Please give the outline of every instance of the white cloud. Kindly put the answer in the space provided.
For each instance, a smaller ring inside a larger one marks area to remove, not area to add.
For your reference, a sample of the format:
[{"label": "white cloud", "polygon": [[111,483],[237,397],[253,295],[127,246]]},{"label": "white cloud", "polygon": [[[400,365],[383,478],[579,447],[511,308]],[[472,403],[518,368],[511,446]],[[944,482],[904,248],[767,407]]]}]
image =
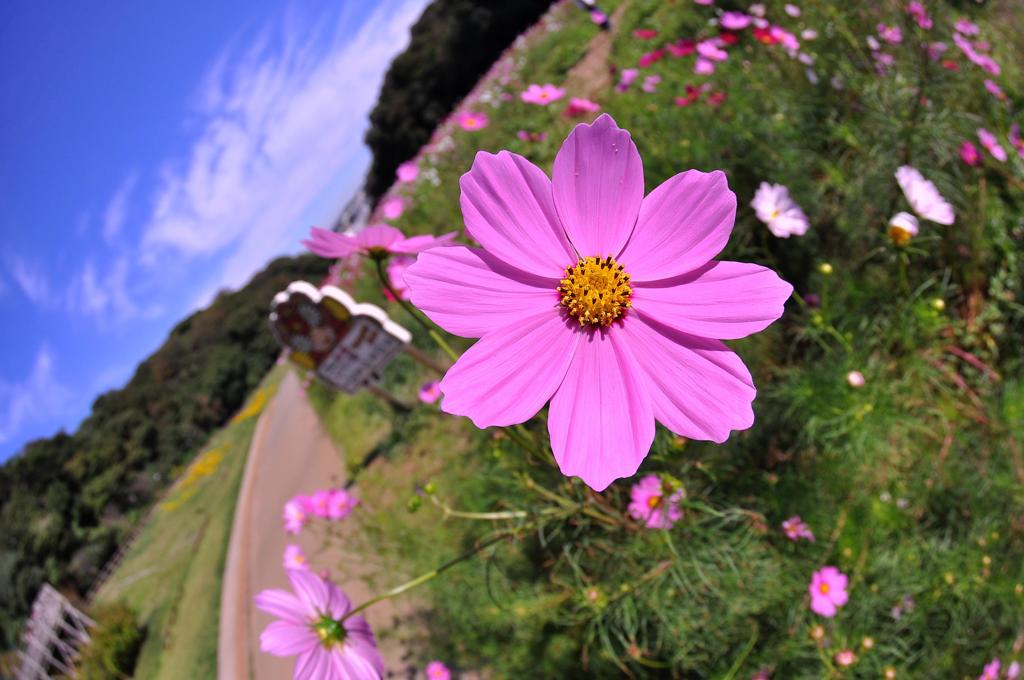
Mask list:
[{"label": "white cloud", "polygon": [[48,279],[36,263],[15,255],[8,254],[5,258],[5,265],[11,277],[27,298],[34,304],[47,307],[51,306],[54,301],[51,297],[51,289]]},{"label": "white cloud", "polygon": [[165,162],[153,209],[144,231],[141,260],[155,265],[170,251],[186,259],[219,255],[224,266],[205,285],[204,299],[222,287],[237,287],[274,255],[295,250],[298,241],[307,228],[299,219],[343,173],[360,174],[366,161],[362,138],[386,68],[392,57],[406,45],[409,27],[426,5],[426,0],[392,0],[380,3],[354,33],[343,19],[332,18],[310,27],[290,13],[277,27],[263,30],[247,50],[220,56],[209,70],[196,97],[200,131],[185,162]]},{"label": "white cloud", "polygon": [[126,221],[128,204],[137,182],[137,176],[133,174],[124,179],[109,202],[103,214],[102,234],[107,243],[113,243],[120,234]]},{"label": "white cloud", "polygon": [[67,303],[70,311],[114,321],[122,321],[136,316],[139,312],[138,307],[129,294],[129,262],[127,257],[119,257],[98,273],[92,260],[87,260],[81,272],[73,281],[67,296]]},{"label": "white cloud", "polygon": [[19,382],[9,382],[0,380],[0,442],[6,442],[18,434],[25,425],[50,419],[65,407],[70,396],[70,391],[57,380],[53,355],[48,346],[44,345],[38,350],[32,370],[24,380]]}]

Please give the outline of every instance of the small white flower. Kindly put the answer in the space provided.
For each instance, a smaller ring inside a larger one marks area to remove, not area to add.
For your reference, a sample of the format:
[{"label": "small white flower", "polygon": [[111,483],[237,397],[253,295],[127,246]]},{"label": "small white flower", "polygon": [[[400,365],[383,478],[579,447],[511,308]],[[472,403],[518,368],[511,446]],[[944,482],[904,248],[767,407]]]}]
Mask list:
[{"label": "small white flower", "polygon": [[762,182],[751,203],[758,218],[767,225],[772,234],[781,238],[787,238],[793,235],[800,236],[806,233],[810,225],[807,217],[796,202],[790,196],[787,187],[779,184],[770,184],[766,182]]}]

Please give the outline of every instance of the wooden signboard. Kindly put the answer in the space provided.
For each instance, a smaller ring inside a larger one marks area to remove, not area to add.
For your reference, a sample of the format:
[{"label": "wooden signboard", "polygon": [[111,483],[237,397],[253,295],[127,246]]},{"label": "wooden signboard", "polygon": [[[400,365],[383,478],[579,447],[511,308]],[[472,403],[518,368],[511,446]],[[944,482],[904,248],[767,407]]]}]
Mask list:
[{"label": "wooden signboard", "polygon": [[333,286],[326,286],[321,289],[300,280],[289,285],[287,289],[274,297],[271,307],[270,320],[272,331],[282,346],[289,350],[289,358],[300,366],[314,372],[317,378],[334,388],[351,394],[377,383],[384,369],[411,341],[411,333],[389,319],[383,310],[371,304],[355,302],[347,293]]}]

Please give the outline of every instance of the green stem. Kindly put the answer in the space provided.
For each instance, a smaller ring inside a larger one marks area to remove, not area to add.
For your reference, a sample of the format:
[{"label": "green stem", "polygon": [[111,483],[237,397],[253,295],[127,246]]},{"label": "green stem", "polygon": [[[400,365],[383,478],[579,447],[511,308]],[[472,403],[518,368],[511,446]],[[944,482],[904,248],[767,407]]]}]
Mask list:
[{"label": "green stem", "polygon": [[472,557],[477,553],[496,543],[512,536],[513,532],[504,532],[487,540],[462,554],[444,563],[438,567],[367,601],[351,610],[341,620],[342,622],[377,603],[394,597],[412,589],[429,581],[454,566]]},{"label": "green stem", "polygon": [[448,344],[436,329],[426,322],[407,301],[403,300],[391,284],[384,270],[384,258],[380,256],[373,256],[379,280],[385,289],[390,293],[393,298],[426,332],[442,351],[446,353],[452,361],[457,361],[460,357]]}]

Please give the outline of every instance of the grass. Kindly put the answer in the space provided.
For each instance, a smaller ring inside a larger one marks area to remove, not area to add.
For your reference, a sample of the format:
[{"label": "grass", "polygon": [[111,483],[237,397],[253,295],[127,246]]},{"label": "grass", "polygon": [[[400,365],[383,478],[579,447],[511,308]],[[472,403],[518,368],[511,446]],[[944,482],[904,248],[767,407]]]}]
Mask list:
[{"label": "grass", "polygon": [[[643,158],[648,190],[685,168],[724,169],[739,201],[736,229],[722,258],[756,262],[777,269],[798,290],[783,319],[759,335],[729,343],[743,358],[758,385],[755,426],[720,445],[680,439],[662,428],[639,474],[659,474],[685,487],[684,518],[670,531],[645,531],[624,517],[631,481],[618,482],[598,496],[551,469],[543,413],[525,428],[529,452],[502,431],[481,432],[426,405],[398,418],[370,398],[312,392],[331,436],[382,456],[361,475],[355,490],[365,500],[356,554],[380,564],[382,588],[429,569],[493,532],[510,532],[510,540],[457,567],[419,592],[422,656],[496,677],[622,677],[749,678],[761,669],[778,678],[976,677],[991,658],[1021,659],[1024,636],[1024,369],[1024,254],[1024,158],[967,167],[958,159],[958,147],[984,125],[1003,138],[1024,99],[1024,18],[1012,3],[928,3],[936,25],[926,34],[908,18],[901,3],[842,3],[808,0],[799,19],[786,16],[779,1],[766,3],[769,18],[796,33],[811,27],[819,34],[803,46],[815,58],[811,77],[806,65],[744,34],[709,79],[693,75],[693,58],[665,58],[644,69],[631,90],[587,92],[632,133]],[[586,16],[564,3],[553,10],[547,24],[510,53],[509,67],[483,86],[465,108],[487,111],[491,125],[476,133],[447,128],[420,157],[420,180],[398,190],[411,204],[396,224],[407,233],[444,232],[461,223],[458,182],[478,150],[511,149],[549,170],[558,146],[574,124],[558,107],[530,107],[515,96],[530,82],[564,82],[598,34]],[[641,55],[678,38],[707,38],[712,10],[687,1],[634,0],[606,3],[619,22],[606,67],[620,70],[637,64]],[[888,217],[907,207],[892,175],[905,162],[919,168],[955,206],[958,221],[950,229],[926,222],[908,248],[898,248],[885,237]],[[748,206],[761,181],[784,183],[812,220],[808,235],[781,241],[770,235]],[[999,101],[981,85],[990,76],[965,60],[950,41],[952,23],[962,15],[977,21],[1003,71],[996,79],[1009,98]],[[811,613],[806,594],[812,572],[830,563],[851,576],[850,601],[832,620]],[[895,61],[882,77],[864,40],[880,22],[902,26],[905,42],[884,49]],[[385,376],[384,386],[408,401],[428,374],[404,359]],[[800,514],[817,534],[817,542],[790,543],[779,529],[783,519]],[[445,513],[440,504],[470,512],[528,511],[527,519],[470,522]],[[386,304],[368,266],[353,286],[356,298]],[[943,39],[955,69],[927,59],[918,46]],[[674,104],[686,87],[707,82],[710,92],[685,108]],[[432,343],[402,310],[388,307],[424,350]],[[651,73],[663,78],[655,93],[642,92],[638,85]],[[853,369],[865,374],[866,386],[854,390],[844,378]],[[835,662],[838,651],[853,650],[857,660],[848,669]],[[547,132],[545,142],[522,141],[517,131]],[[653,42],[633,37],[636,27],[660,32]],[[726,95],[717,106],[707,102],[711,91]]]},{"label": "grass", "polygon": [[272,371],[232,422],[212,437],[205,448],[184,471],[145,524],[127,556],[97,593],[96,603],[123,601],[133,608],[146,628],[146,638],[138,659],[135,678],[165,679],[216,677],[220,593],[224,564],[232,527],[236,498],[258,414],[268,401],[284,373],[279,369]]}]

